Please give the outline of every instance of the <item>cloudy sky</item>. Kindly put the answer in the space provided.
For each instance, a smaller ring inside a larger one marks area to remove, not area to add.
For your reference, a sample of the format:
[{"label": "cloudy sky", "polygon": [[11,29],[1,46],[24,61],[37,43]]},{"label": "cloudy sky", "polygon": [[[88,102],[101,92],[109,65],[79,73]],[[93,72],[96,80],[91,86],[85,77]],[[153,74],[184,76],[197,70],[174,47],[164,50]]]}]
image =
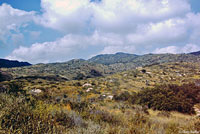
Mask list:
[{"label": "cloudy sky", "polygon": [[120,52],[124,52],[137,54],[156,53],[185,53],[200,50],[200,0],[0,0],[0,58],[5,58],[14,60],[27,61],[31,63],[42,63],[66,61],[75,58],[84,58],[86,59],[98,54],[104,54]]}]

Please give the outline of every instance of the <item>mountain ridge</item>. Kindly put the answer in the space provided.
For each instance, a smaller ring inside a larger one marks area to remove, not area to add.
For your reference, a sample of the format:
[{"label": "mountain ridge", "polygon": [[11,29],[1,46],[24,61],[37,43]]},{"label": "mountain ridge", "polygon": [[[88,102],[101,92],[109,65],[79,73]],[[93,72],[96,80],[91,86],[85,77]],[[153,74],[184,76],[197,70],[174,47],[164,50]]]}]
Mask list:
[{"label": "mountain ridge", "polygon": [[27,62],[20,62],[16,60],[10,60],[4,59],[0,59],[0,68],[8,68],[17,67],[30,66],[31,64]]},{"label": "mountain ridge", "polygon": [[138,57],[138,55],[134,54],[125,53],[121,52],[118,52],[114,54],[101,54],[93,57],[87,60],[90,62],[94,62],[96,63],[108,65],[118,63],[125,63],[129,62],[134,59]]},{"label": "mountain ridge", "polygon": [[200,51],[198,51],[189,53],[190,54],[198,56],[200,55]]},{"label": "mountain ridge", "polygon": [[2,70],[11,74],[15,78],[20,78],[30,76],[34,76],[48,77],[49,75],[54,76],[58,75],[59,76],[66,79],[71,80],[80,80],[84,79],[97,77],[104,76],[133,69],[135,69],[138,67],[142,67],[165,63],[182,62],[189,62],[191,63],[200,62],[200,56],[196,55],[188,54],[151,54],[139,55],[123,53],[117,53],[115,54],[111,54],[99,55],[95,56],[90,59],[86,60],[82,59],[75,59],[65,62],[58,63],[38,64],[30,66],[21,67],[15,68],[9,68]]}]

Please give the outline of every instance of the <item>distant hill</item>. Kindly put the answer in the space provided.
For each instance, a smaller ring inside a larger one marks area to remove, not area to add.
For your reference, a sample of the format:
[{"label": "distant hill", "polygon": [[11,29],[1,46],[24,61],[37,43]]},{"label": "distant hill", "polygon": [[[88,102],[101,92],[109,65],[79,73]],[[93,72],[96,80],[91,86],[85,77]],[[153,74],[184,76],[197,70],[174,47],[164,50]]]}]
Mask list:
[{"label": "distant hill", "polygon": [[136,57],[137,59],[138,55],[125,53],[119,52],[120,53],[112,54],[106,54],[98,55],[94,57],[93,57],[87,61],[92,62],[102,64],[108,65],[118,63],[127,63],[133,61]]},{"label": "distant hill", "polygon": [[132,69],[137,67],[144,66],[152,65],[157,64],[173,62],[199,62],[200,60],[200,56],[197,56],[189,54],[152,54],[138,55],[122,53],[117,53],[115,54],[110,54],[100,55],[93,57],[90,59],[88,61],[106,65],[114,72],[124,71]]},{"label": "distant hill", "polygon": [[28,66],[32,65],[30,63],[26,62],[12,61],[13,60],[0,59],[0,68],[8,68],[17,67]]},{"label": "distant hill", "polygon": [[46,77],[53,76],[57,75],[68,80],[78,80],[96,77],[100,76],[104,76],[105,74],[109,74],[113,72],[105,65],[95,63],[91,63],[85,60],[81,59],[75,59],[67,62],[59,63],[41,64],[34,65],[25,67],[17,68],[11,68],[5,69],[3,70],[12,73],[13,77],[16,78],[22,78],[30,76],[34,76],[32,78],[36,76],[41,76]]},{"label": "distant hill", "polygon": [[190,54],[198,56],[200,55],[200,51],[195,52],[189,53]]},{"label": "distant hill", "polygon": [[45,78],[49,79],[50,76],[55,76],[57,75],[67,80],[79,80],[96,77],[103,76],[129,70],[134,69],[138,67],[142,67],[154,65],[158,65],[163,63],[184,62],[188,62],[193,63],[200,62],[200,56],[198,56],[190,54],[154,54],[138,55],[122,53],[117,53],[115,54],[111,54],[99,55],[92,58],[88,60],[79,59],[75,59],[67,62],[60,63],[40,64],[30,66],[15,68],[10,68],[2,70],[5,71],[11,74],[15,78],[22,78],[30,76],[32,76],[28,78],[35,78],[39,76],[43,76],[39,78]]}]

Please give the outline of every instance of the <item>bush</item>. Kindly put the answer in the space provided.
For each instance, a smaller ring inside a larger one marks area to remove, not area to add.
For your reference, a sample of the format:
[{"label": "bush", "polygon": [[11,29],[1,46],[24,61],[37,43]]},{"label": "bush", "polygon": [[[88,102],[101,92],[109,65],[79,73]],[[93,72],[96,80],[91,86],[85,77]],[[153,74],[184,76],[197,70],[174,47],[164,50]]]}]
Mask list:
[{"label": "bush", "polygon": [[10,133],[14,133],[35,134],[52,133],[59,134],[63,133],[65,129],[71,128],[69,129],[76,127],[85,127],[86,125],[80,116],[73,112],[58,110],[56,106],[46,104],[33,100],[29,100],[32,102],[26,102],[24,98],[5,95],[5,94],[0,96],[0,97],[5,97],[0,100],[4,101],[8,101],[7,104],[2,102],[0,103],[1,113],[2,114],[0,118],[0,128],[4,130],[5,132]]},{"label": "bush", "polygon": [[5,72],[2,72],[0,69],[0,82],[4,81],[8,81],[12,79],[12,76],[9,74]]},{"label": "bush", "polygon": [[43,115],[34,113],[30,107],[25,104],[19,104],[21,105],[17,105],[13,108],[8,111],[0,118],[1,122],[0,121],[1,128],[7,132],[8,133],[20,133],[33,134],[48,133],[52,133],[54,132],[59,133],[61,129],[57,129],[56,126],[55,122],[53,121],[53,117],[52,115],[44,114]]},{"label": "bush", "polygon": [[54,116],[55,119],[58,124],[64,126],[66,128],[82,127],[85,127],[86,125],[81,117],[74,112],[72,112],[64,111],[66,112],[62,111],[60,112],[56,112],[56,114]]},{"label": "bush", "polygon": [[129,101],[133,102],[136,100],[134,100],[136,93],[132,95],[128,92],[126,91],[124,92],[122,92],[122,93],[118,95],[114,95],[114,100],[119,101]]},{"label": "bush", "polygon": [[196,86],[194,86],[196,85],[191,83],[189,84],[185,84],[181,86],[175,85],[168,85],[156,86],[155,88],[151,89],[147,89],[142,91],[137,94],[137,98],[136,103],[143,105],[147,105],[148,107],[153,109],[156,110],[174,111],[178,111],[184,113],[190,113],[188,114],[194,113],[193,108],[194,104],[199,103],[200,97],[200,87]]},{"label": "bush", "polygon": [[9,87],[9,89],[8,93],[11,94],[16,94],[14,95],[21,93],[19,92],[24,93],[26,92],[23,90],[23,83],[19,82],[14,82],[16,81],[8,83]]},{"label": "bush", "polygon": [[120,122],[119,118],[113,115],[109,112],[101,110],[93,110],[92,112],[91,110],[89,117],[90,119],[95,121],[98,122],[103,122],[101,121],[109,123],[113,125],[119,125],[120,123]]},{"label": "bush", "polygon": [[158,113],[157,116],[161,117],[165,117],[169,118],[171,115],[171,113],[167,111],[162,111]]}]

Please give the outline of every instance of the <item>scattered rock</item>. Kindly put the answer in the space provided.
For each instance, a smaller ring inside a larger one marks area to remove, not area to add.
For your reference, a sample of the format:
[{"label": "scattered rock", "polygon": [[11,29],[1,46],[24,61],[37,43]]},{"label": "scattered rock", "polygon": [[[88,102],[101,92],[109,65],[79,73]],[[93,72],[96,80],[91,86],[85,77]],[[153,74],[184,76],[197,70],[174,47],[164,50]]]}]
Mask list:
[{"label": "scattered rock", "polygon": [[87,83],[86,82],[83,86],[83,87],[87,87],[92,86],[91,84]]},{"label": "scattered rock", "polygon": [[89,88],[85,91],[87,92],[91,92],[89,91],[93,90],[93,88]]},{"label": "scattered rock", "polygon": [[114,98],[112,97],[114,96],[110,95],[106,97],[111,100]]},{"label": "scattered rock", "polygon": [[43,91],[39,89],[33,89],[29,92],[34,95],[39,94]]}]

